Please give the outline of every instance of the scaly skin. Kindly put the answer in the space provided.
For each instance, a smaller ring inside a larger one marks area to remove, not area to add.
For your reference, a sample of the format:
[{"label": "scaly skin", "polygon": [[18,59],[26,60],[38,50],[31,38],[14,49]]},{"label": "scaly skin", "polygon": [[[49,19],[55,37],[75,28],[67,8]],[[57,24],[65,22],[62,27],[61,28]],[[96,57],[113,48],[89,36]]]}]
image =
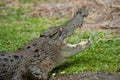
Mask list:
[{"label": "scaly skin", "polygon": [[51,72],[52,68],[53,69],[57,66],[58,66],[65,61],[66,57],[69,57],[85,49],[91,44],[90,40],[89,40],[83,44],[79,43],[80,44],[70,45],[63,43],[63,40],[67,37],[71,35],[76,28],[82,25],[83,19],[86,14],[87,16],[87,11],[84,7],[83,9],[78,11],[77,13],[71,20],[64,24],[60,26],[53,28],[51,28],[46,31],[42,33],[41,33],[40,37],[32,40],[27,43],[16,51],[14,55],[14,53],[10,53],[2,52],[0,54],[0,80],[47,80],[50,72]]}]

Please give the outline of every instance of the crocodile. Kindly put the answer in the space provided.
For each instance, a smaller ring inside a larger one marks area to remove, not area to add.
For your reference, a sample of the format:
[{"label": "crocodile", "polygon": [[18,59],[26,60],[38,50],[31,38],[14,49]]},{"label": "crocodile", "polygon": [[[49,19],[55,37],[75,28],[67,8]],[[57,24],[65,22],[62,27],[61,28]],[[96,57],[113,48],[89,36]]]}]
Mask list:
[{"label": "crocodile", "polygon": [[89,47],[91,45],[91,41],[89,40],[88,40],[85,42],[80,43],[72,45],[64,42],[64,39],[71,35],[74,31],[75,29],[81,27],[83,22],[84,17],[88,15],[88,11],[86,8],[82,8],[77,11],[73,18],[68,21],[62,25],[50,28],[39,35],[41,36],[30,41],[24,45],[16,50],[13,54],[13,52],[8,52],[4,51],[0,52],[0,80],[48,80],[49,78],[50,73],[55,67],[60,65],[62,63],[69,57],[78,53]]}]

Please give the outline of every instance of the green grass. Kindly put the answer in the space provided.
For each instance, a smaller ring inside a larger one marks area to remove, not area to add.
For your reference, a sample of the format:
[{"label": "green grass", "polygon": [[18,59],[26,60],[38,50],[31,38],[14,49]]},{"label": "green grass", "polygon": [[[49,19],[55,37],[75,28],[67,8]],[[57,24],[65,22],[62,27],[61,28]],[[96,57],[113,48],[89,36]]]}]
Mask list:
[{"label": "green grass", "polygon": [[[107,36],[109,34],[111,34],[111,31],[106,31],[108,32],[102,31],[93,31],[91,32],[86,30],[80,33],[75,32],[72,36],[66,39],[66,43],[67,42],[72,44],[77,43],[82,39],[86,39],[90,38],[92,41],[93,42],[91,46],[87,49],[79,54],[78,54],[67,59],[65,63],[53,70],[53,73],[58,73],[62,74],[63,73],[67,74],[74,73],[90,71],[99,72],[99,71],[106,72],[117,72],[118,69],[120,69],[120,41],[119,39],[101,40],[100,39]],[[24,13],[29,11],[33,9],[31,9],[20,7],[21,8],[13,9],[15,8],[10,8],[6,9],[4,13],[1,13],[0,20],[0,51],[14,51],[18,48],[23,45],[31,39],[39,37],[40,32],[41,32],[47,29],[52,26],[58,25],[64,23],[67,19],[60,21],[58,21],[52,18],[51,19],[43,18],[36,18],[24,15]]]}]

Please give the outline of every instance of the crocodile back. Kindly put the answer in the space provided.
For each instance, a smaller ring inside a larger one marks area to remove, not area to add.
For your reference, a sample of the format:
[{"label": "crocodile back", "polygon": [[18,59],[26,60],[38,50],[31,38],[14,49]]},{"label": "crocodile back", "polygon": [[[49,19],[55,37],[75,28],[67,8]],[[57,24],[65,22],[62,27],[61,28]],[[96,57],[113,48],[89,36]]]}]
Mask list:
[{"label": "crocodile back", "polygon": [[[16,54],[10,53],[10,52],[5,52],[5,51],[0,52],[0,80],[3,79],[4,80],[5,79],[5,80],[9,80],[16,72],[18,67],[20,66],[18,65],[22,56]],[[6,76],[7,76],[7,77]],[[7,79],[6,79],[7,78]]]}]

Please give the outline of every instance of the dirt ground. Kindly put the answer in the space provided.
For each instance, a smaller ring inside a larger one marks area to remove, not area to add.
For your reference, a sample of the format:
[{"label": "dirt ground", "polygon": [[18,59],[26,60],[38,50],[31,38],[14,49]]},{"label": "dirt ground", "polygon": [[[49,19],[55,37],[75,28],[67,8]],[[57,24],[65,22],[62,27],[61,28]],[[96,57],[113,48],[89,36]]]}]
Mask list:
[{"label": "dirt ground", "polygon": [[[33,0],[33,2],[29,3],[23,3],[18,0],[3,0],[5,1],[0,1],[0,2],[4,3],[4,5],[1,9],[5,10],[7,8],[11,8],[9,7],[16,8],[21,7],[23,6],[27,8],[32,8],[32,11],[25,13],[24,14],[29,16],[36,17],[44,17],[48,18],[52,17],[56,18],[56,20],[60,19],[64,19],[65,17],[69,17],[69,18],[73,17],[76,11],[84,5],[85,6],[86,6],[89,11],[89,15],[86,18],[84,22],[84,25],[82,26],[89,27],[101,27],[102,25],[102,29],[106,29],[107,26],[107,30],[109,27],[110,29],[115,28],[113,29],[117,31],[117,33],[120,33],[119,30],[120,32],[120,0],[89,0],[91,1],[85,0],[46,0],[48,1],[40,0]],[[103,28],[104,26],[105,28]],[[117,30],[116,28],[117,26]]]},{"label": "dirt ground", "polygon": [[60,75],[52,78],[49,80],[120,80],[120,73],[107,73],[101,72],[97,73],[91,72],[86,72],[77,74],[69,75],[65,76],[67,75]]}]

